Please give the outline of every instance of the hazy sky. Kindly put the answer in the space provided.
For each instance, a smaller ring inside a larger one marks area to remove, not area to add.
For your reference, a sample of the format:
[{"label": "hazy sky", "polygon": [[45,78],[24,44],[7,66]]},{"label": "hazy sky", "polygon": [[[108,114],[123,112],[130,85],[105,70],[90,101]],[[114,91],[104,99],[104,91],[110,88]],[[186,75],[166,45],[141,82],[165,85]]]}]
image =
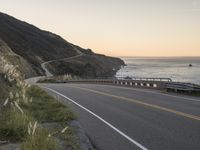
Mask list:
[{"label": "hazy sky", "polygon": [[90,48],[96,52],[114,56],[200,56],[200,0],[0,0],[0,11],[6,13],[35,25],[43,29],[48,30],[60,35],[68,41],[85,48]]}]

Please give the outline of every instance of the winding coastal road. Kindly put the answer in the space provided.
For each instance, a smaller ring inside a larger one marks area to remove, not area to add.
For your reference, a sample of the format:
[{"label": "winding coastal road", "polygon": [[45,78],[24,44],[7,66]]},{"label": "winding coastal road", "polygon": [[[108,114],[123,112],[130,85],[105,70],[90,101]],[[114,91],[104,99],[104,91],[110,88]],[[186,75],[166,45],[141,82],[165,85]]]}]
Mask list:
[{"label": "winding coastal road", "polygon": [[74,111],[78,117],[78,119],[93,143],[99,150],[156,150],[200,150],[200,98],[194,98],[185,96],[173,95],[145,89],[140,89],[107,85],[83,84],[77,84],[68,83],[64,84],[38,84],[53,95],[59,95],[61,100],[67,103]]},{"label": "winding coastal road", "polygon": [[45,75],[48,77],[50,77],[54,75],[47,69],[46,65],[53,62],[60,61],[69,61],[76,58],[83,56],[83,53],[75,47],[72,45],[71,45],[77,53],[77,55],[70,57],[58,59],[47,61],[41,64],[42,69],[45,71]]},{"label": "winding coastal road", "polygon": [[[73,109],[77,116],[79,121],[97,150],[174,150],[200,150],[200,98],[175,95],[171,95],[158,91],[146,89],[140,89],[125,87],[107,85],[89,84],[77,84],[68,83],[64,84],[38,84],[44,89],[52,95],[57,97]],[[41,66],[45,71],[47,76],[53,76],[46,67],[46,64],[57,61],[68,61],[82,56],[83,55],[79,50],[75,49],[78,52],[76,56],[44,62]],[[32,79],[26,80],[30,83],[34,83],[42,77],[38,77]]]}]

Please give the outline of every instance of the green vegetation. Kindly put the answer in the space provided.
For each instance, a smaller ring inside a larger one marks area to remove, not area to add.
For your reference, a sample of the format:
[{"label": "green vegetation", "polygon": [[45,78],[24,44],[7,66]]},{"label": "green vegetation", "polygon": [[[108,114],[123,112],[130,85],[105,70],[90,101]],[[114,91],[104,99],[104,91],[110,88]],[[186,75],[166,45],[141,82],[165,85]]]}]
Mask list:
[{"label": "green vegetation", "polygon": [[[0,141],[3,141],[3,143],[22,143],[22,150],[58,150],[58,141],[63,139],[59,135],[68,133],[67,129],[70,130],[67,124],[68,121],[75,119],[75,117],[71,111],[68,107],[60,103],[50,96],[43,90],[36,86],[31,86],[23,80],[23,75],[19,71],[16,66],[14,66],[6,59],[0,55],[0,91],[1,89],[0,96]],[[56,132],[49,128],[44,126],[44,123],[48,123],[52,122],[57,125],[62,124],[65,126],[64,129],[59,128]],[[72,135],[71,131],[68,137],[70,149],[74,150],[76,149],[75,142]]]},{"label": "green vegetation", "polygon": [[[58,142],[53,138],[55,137],[66,142],[64,144],[74,150],[78,149],[80,147],[77,143],[72,128],[68,127],[67,122],[76,118],[70,109],[64,105],[60,103],[50,96],[43,90],[36,86],[31,86],[27,91],[27,96],[32,98],[32,102],[27,104],[27,103],[20,102],[20,107],[24,110],[24,114],[22,113],[16,108],[10,105],[9,108],[2,108],[0,116],[0,141],[18,142],[22,142],[22,150],[55,150],[59,149]],[[39,123],[56,122],[58,127],[54,128],[43,128],[42,124],[38,126],[33,135],[29,135],[28,130],[29,123],[35,120],[39,121]],[[61,134],[62,129],[66,127],[67,125],[67,130]]]},{"label": "green vegetation", "polygon": [[[67,130],[65,132],[58,134],[57,134],[57,138],[62,140],[63,141],[64,141],[66,147],[69,147],[74,150],[78,150],[80,147],[81,146],[77,143],[77,139],[75,135],[74,134],[74,130],[67,125]],[[58,124],[55,127],[55,125],[51,127],[50,126],[50,130],[54,133],[56,133],[58,132],[56,131],[60,131],[66,127],[66,123],[62,123]]]},{"label": "green vegetation", "polygon": [[6,97],[6,94],[7,96],[9,92],[11,88],[12,87],[8,85],[10,84],[8,83],[3,79],[4,77],[3,78],[4,75],[0,73],[0,92],[1,90],[0,95],[0,102],[1,104]]},{"label": "green vegetation", "polygon": [[0,118],[0,140],[3,141],[7,141],[14,142],[23,141],[25,137],[26,137],[28,133],[27,132],[27,126],[28,122],[26,118],[19,112],[12,109],[9,109],[1,113]]},{"label": "green vegetation", "polygon": [[75,138],[73,130],[69,128],[65,133],[59,135],[59,138],[63,140],[64,142],[65,140],[65,144],[69,147],[70,147],[75,150],[79,149],[80,147],[80,145],[76,142],[76,138]]},{"label": "green vegetation", "polygon": [[43,128],[38,128],[35,133],[34,135],[30,136],[28,136],[28,137],[25,141],[22,146],[22,150],[58,150],[59,148],[58,144],[53,138],[48,136],[48,131]]},{"label": "green vegetation", "polygon": [[[73,120],[76,118],[70,109],[64,105],[57,101],[52,97],[48,95],[45,91],[36,86],[32,86],[32,87],[28,89],[27,93],[31,98],[32,96],[32,101],[31,105],[27,105],[23,104],[22,107],[26,112],[32,116],[37,120],[42,123],[46,123],[55,122],[57,123],[57,127],[51,128],[49,126],[48,130],[49,134],[51,134],[61,140],[65,141],[66,146],[70,147],[71,149],[75,150],[79,148],[79,146],[76,141],[73,131],[66,123],[68,121]],[[50,137],[44,135],[47,135],[47,130],[45,131],[41,131],[38,133],[36,133],[35,137],[29,137],[28,139],[23,146],[25,147],[24,150],[25,150],[27,146],[33,144],[33,145],[37,144],[34,142],[38,142],[37,146],[38,145],[40,145],[44,150],[48,149],[49,150],[56,150],[57,146],[56,147],[55,141],[49,139]],[[45,147],[45,144],[41,144],[41,140],[46,143],[49,143],[49,145],[52,145],[51,148]],[[61,134],[61,130],[66,127],[67,125],[67,130]],[[34,149],[29,149],[32,150],[39,150],[38,148],[33,146]]]},{"label": "green vegetation", "polygon": [[[33,115],[35,119],[41,122],[56,122],[59,124],[55,127],[51,128],[49,128],[50,133],[54,134],[55,133],[56,133],[55,136],[64,141],[65,141],[65,145],[72,148],[73,149],[79,149],[79,146],[76,141],[73,130],[65,123],[68,121],[73,120],[76,118],[70,109],[64,105],[58,102],[52,97],[47,94],[47,93],[36,86],[32,86],[28,91],[28,95],[33,98],[33,101],[31,105],[26,105],[22,106],[26,111],[31,113],[32,117]],[[62,130],[62,129],[66,127],[67,126],[68,127],[66,131],[63,133],[57,134],[57,132]]]},{"label": "green vegetation", "polygon": [[69,108],[57,101],[52,97],[47,94],[47,93],[36,86],[32,86],[32,87],[28,89],[27,93],[29,97],[32,97],[32,101],[31,105],[22,105],[22,108],[28,112],[26,113],[30,113],[30,115],[40,122],[60,122],[69,121],[75,119],[75,117],[71,110]]}]

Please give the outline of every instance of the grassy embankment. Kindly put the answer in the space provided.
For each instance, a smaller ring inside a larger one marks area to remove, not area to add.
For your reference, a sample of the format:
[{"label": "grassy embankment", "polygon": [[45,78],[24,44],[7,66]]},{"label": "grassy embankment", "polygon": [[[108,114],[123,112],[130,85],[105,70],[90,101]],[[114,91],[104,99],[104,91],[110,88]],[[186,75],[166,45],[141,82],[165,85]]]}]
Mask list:
[{"label": "grassy embankment", "polygon": [[70,74],[65,74],[63,75],[48,77],[41,78],[38,82],[41,83],[64,83],[70,80],[77,80],[84,79],[78,76],[73,76]]},{"label": "grassy embankment", "polygon": [[[22,150],[55,150],[60,149],[59,146],[58,139],[65,141],[66,146],[72,149],[78,149],[79,147],[74,137],[73,132],[70,128],[67,123],[71,120],[75,119],[75,117],[69,108],[55,100],[53,97],[49,96],[46,92],[35,86],[31,86],[27,91],[27,97],[31,97],[32,103],[19,103],[20,107],[24,113],[17,111],[14,107],[11,109],[2,107],[0,118],[0,141],[7,141],[13,143],[22,143]],[[53,129],[44,128],[43,125],[45,123],[51,123],[55,122],[60,125]],[[39,122],[39,125],[36,124],[38,123],[33,121],[36,120]],[[16,90],[18,89],[13,88]],[[13,106],[8,106],[11,107]]]}]

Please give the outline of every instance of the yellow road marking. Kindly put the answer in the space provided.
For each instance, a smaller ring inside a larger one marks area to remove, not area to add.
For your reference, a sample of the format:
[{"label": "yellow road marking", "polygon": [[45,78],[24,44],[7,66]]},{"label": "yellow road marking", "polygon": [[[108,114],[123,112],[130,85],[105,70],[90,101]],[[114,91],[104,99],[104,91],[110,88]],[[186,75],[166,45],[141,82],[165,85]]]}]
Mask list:
[{"label": "yellow road marking", "polygon": [[156,109],[168,112],[173,113],[177,115],[192,119],[200,121],[200,116],[196,116],[191,114],[188,114],[183,112],[168,108],[165,107],[152,104],[151,104],[137,100],[136,100],[129,98],[115,95],[107,93],[94,90],[86,88],[83,88],[75,86],[69,86],[71,87],[80,89],[86,91],[88,91],[98,94],[111,97],[119,99],[122,99],[127,101],[134,102],[134,103],[142,105]]}]

